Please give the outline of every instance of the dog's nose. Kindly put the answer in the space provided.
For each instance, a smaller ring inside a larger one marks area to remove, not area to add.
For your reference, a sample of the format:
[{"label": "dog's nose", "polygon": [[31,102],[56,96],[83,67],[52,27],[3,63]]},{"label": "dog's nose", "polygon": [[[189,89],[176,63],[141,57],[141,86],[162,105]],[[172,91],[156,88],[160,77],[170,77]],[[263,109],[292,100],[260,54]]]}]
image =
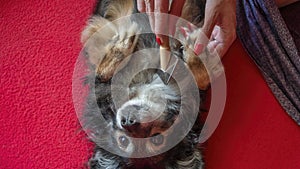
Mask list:
[{"label": "dog's nose", "polygon": [[136,119],[132,116],[128,115],[127,117],[123,116],[121,119],[121,123],[122,127],[126,128],[127,127],[134,125],[136,123]]},{"label": "dog's nose", "polygon": [[140,124],[136,119],[134,116],[131,116],[130,115],[126,116],[124,118],[124,115],[121,119],[121,124],[124,129],[131,134],[133,134],[137,132],[138,132],[138,131]]}]

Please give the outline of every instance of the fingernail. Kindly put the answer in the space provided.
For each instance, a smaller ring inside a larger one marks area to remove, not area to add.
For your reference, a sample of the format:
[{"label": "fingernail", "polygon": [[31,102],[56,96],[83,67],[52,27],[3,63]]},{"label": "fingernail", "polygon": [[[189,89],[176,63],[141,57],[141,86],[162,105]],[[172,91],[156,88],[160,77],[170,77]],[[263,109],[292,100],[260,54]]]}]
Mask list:
[{"label": "fingernail", "polygon": [[160,38],[158,37],[156,37],[156,42],[160,45],[162,45],[162,42]]},{"label": "fingernail", "polygon": [[184,29],[186,28],[180,27],[180,30],[184,37],[187,37],[187,31]]},{"label": "fingernail", "polygon": [[203,44],[201,44],[197,43],[196,45],[195,43],[194,50],[195,54],[198,55],[203,51]]},{"label": "fingernail", "polygon": [[192,27],[192,24],[190,23],[188,23],[188,29],[190,30],[194,29]]}]

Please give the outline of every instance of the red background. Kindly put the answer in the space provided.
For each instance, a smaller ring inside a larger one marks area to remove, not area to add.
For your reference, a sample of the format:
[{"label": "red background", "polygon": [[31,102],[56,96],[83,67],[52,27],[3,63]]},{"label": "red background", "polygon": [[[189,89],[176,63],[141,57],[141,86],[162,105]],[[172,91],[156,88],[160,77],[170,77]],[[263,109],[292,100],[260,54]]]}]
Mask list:
[{"label": "red background", "polygon": [[[94,0],[85,1],[69,0],[38,1],[34,0],[20,1],[16,0],[12,1],[2,0],[0,4],[0,109],[0,169],[17,168],[82,168],[87,159],[91,147],[84,134],[80,129],[72,102],[72,74],[77,57],[81,49],[80,34],[94,5]],[[293,169],[300,168],[300,129],[282,109],[270,91],[256,67],[245,52],[239,41],[236,41],[224,59],[227,79],[228,93],[224,115],[216,131],[204,147],[205,158],[207,168],[212,169],[228,168],[233,169]]]}]

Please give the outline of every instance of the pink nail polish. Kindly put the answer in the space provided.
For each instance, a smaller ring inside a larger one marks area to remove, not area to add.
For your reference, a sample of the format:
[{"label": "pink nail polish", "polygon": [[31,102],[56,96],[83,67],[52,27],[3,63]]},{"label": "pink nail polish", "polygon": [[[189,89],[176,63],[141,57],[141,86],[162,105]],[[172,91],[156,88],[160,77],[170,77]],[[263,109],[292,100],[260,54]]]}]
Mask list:
[{"label": "pink nail polish", "polygon": [[187,37],[187,33],[185,29],[182,27],[180,27],[180,30],[184,37]]},{"label": "pink nail polish", "polygon": [[156,37],[156,42],[160,45],[162,45],[161,39],[158,37]]},{"label": "pink nail polish", "polygon": [[193,30],[192,25],[191,23],[188,23],[188,28],[189,30]]},{"label": "pink nail polish", "polygon": [[203,44],[195,44],[194,49],[195,54],[198,55],[203,51],[203,46],[204,48]]}]

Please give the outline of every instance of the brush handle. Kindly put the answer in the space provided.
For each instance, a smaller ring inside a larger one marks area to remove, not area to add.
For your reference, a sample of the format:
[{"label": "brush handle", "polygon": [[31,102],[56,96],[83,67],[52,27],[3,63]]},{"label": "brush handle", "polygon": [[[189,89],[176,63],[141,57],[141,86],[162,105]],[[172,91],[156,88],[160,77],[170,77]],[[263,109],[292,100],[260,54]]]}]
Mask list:
[{"label": "brush handle", "polygon": [[170,60],[170,48],[166,47],[160,46],[160,61],[161,69],[164,71],[168,70],[167,69],[168,64]]}]

